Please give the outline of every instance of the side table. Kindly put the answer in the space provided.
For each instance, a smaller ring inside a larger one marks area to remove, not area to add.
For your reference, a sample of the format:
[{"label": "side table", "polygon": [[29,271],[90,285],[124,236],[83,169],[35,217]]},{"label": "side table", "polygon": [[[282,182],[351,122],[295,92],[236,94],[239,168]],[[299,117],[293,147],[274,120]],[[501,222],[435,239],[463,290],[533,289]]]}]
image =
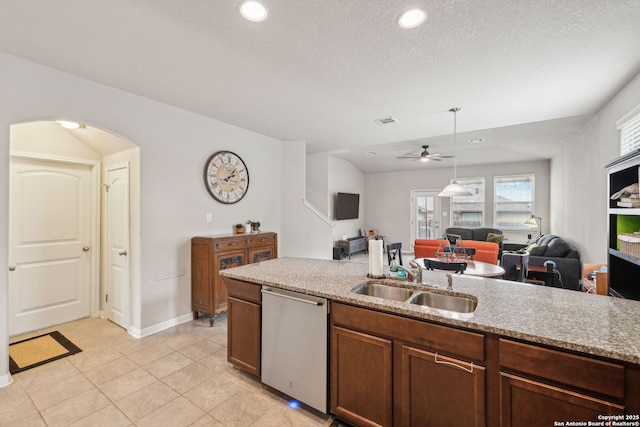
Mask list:
[{"label": "side table", "polygon": [[368,240],[364,237],[355,237],[345,240],[339,240],[337,243],[337,247],[342,248],[343,252],[347,254],[350,260],[352,254],[358,252],[367,251],[367,244]]}]

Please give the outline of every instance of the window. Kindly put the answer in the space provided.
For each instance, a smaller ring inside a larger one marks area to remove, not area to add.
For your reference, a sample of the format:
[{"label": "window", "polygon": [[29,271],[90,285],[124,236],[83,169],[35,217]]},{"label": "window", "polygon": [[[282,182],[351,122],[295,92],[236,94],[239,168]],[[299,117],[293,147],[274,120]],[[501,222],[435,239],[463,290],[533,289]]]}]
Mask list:
[{"label": "window", "polygon": [[640,148],[640,105],[633,110],[617,122],[617,127],[620,131],[620,156]]},{"label": "window", "polygon": [[495,200],[494,205],[495,209],[494,218],[494,227],[505,230],[530,230],[524,223],[534,212],[534,174],[527,174],[525,175],[500,176],[494,177],[495,193]]},{"label": "window", "polygon": [[466,187],[472,194],[471,196],[451,197],[451,227],[479,227],[484,225],[484,211],[485,189],[485,182],[484,178],[471,178],[469,179],[457,179],[458,183]]}]

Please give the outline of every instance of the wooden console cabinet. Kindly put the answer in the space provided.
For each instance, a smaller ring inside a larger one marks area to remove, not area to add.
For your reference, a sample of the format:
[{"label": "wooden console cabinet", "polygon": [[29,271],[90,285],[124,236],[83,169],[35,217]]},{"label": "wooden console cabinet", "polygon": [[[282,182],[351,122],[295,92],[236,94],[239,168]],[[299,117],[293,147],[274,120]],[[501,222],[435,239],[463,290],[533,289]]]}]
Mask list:
[{"label": "wooden console cabinet", "polygon": [[261,233],[241,235],[226,235],[195,237],[191,239],[191,272],[192,308],[194,319],[198,318],[199,313],[210,315],[210,325],[213,326],[215,315],[227,310],[227,290],[222,282],[218,271],[230,268],[266,260],[277,258],[277,234],[270,232],[261,232]]}]

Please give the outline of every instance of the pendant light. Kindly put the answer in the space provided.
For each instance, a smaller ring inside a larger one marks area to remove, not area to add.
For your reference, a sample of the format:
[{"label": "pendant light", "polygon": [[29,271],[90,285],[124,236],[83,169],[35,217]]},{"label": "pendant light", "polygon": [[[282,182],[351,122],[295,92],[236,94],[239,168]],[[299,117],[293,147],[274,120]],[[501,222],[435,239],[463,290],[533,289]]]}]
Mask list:
[{"label": "pendant light", "polygon": [[473,194],[462,185],[456,182],[457,163],[456,148],[457,117],[457,113],[460,109],[459,107],[455,107],[448,110],[454,114],[454,131],[453,135],[454,149],[454,175],[452,183],[446,186],[438,195],[441,197],[470,196]]}]

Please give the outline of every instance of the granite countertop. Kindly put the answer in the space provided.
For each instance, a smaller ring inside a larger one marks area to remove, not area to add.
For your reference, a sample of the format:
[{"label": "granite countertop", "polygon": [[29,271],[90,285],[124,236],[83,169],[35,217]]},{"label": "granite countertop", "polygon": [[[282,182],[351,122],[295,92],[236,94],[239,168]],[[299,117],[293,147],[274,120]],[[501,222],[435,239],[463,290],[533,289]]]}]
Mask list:
[{"label": "granite countertop", "polygon": [[[478,299],[477,307],[474,313],[460,316],[450,315],[433,308],[352,293],[351,289],[367,280],[368,264],[343,261],[295,258],[279,258],[221,271],[221,275],[260,284],[326,298],[363,307],[519,339],[632,363],[640,365],[640,302],[529,284],[461,275],[454,275],[453,280],[454,293],[468,294]],[[443,272],[423,271],[423,282],[429,284],[438,285],[440,290],[446,289],[447,279]],[[394,279],[384,279],[387,284],[419,290],[432,290],[432,288],[409,283]]]}]

